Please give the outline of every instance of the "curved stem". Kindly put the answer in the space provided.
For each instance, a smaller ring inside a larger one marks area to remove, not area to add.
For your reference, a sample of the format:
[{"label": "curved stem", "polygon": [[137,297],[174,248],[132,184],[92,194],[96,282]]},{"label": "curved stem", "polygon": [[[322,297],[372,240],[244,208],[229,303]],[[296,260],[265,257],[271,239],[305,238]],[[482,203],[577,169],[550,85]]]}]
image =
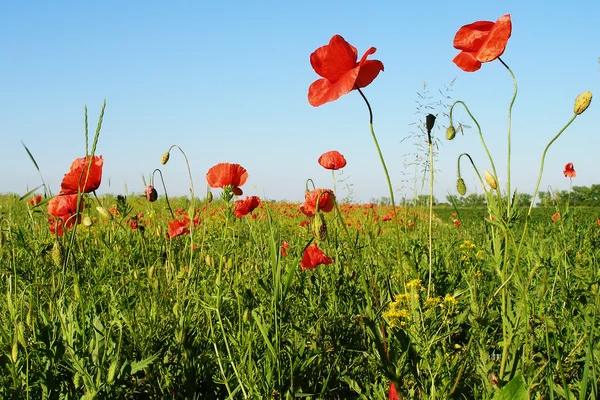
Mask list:
[{"label": "curved stem", "polygon": [[[390,195],[390,198],[392,206],[395,223],[397,240],[397,261],[400,262],[401,255],[400,246],[401,240],[399,223],[393,189],[389,173],[374,131],[373,124],[373,116],[372,109],[369,102],[363,93],[357,86],[356,89],[367,105],[369,113],[369,117],[370,131],[378,153],[386,178]],[[400,281],[404,284],[404,271],[400,267]]]},{"label": "curved stem", "polygon": [[484,181],[481,176],[471,157],[468,153],[463,153],[459,155],[458,160],[458,173],[459,177],[461,177],[460,172],[460,160],[462,156],[467,156],[483,188],[485,193],[487,194],[487,188],[485,185]]},{"label": "curved stem", "polygon": [[[482,132],[481,127],[478,122],[470,111],[467,105],[463,101],[459,100],[454,102],[450,109],[450,119],[452,122],[452,115],[455,105],[460,104],[464,107],[470,117],[476,125],[482,144],[490,162],[490,163],[496,182],[499,182],[498,176],[493,159],[485,142]],[[498,184],[496,189],[499,199],[499,205],[502,206],[502,201],[501,190]]]},{"label": "curved stem", "polygon": [[514,89],[514,93],[508,109],[508,127],[507,136],[508,140],[507,147],[507,192],[508,199],[507,204],[507,220],[510,216],[511,208],[511,195],[512,197],[511,190],[511,125],[512,109],[517,96],[518,91],[518,87],[516,79],[514,74],[505,62],[499,57],[498,59],[505,67],[511,75],[513,81]]},{"label": "curved stem", "polygon": [[168,195],[165,183],[163,178],[162,171],[159,169],[155,169],[152,174],[152,180],[151,184],[154,186],[153,182],[154,178],[154,174],[157,172],[159,173],[162,184],[164,189],[166,202],[170,212],[172,218],[175,218],[175,214],[174,214],[169,202]]}]

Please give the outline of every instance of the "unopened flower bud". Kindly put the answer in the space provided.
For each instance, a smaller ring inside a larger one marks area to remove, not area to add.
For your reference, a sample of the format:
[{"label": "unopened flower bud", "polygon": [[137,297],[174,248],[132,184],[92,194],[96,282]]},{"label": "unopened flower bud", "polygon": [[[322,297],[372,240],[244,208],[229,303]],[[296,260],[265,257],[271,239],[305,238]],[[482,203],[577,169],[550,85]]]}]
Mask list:
[{"label": "unopened flower bud", "polygon": [[454,129],[453,125],[451,125],[447,128],[446,135],[447,140],[452,140],[455,138],[456,132],[455,127]]},{"label": "unopened flower bud", "polygon": [[211,190],[207,191],[207,195],[206,198],[208,203],[211,203],[213,199],[213,195],[211,191],[209,191]]},{"label": "unopened flower bud", "polygon": [[85,216],[82,221],[83,225],[87,227],[91,227],[93,223],[91,218],[89,216]]},{"label": "unopened flower bud", "polygon": [[435,124],[436,117],[432,114],[428,114],[426,117],[426,131],[430,133],[433,128]]},{"label": "unopened flower bud", "polygon": [[325,240],[327,235],[327,227],[324,215],[320,212],[314,216],[313,223],[312,228],[313,226],[313,233],[317,238],[319,240]]},{"label": "unopened flower bud", "polygon": [[464,181],[460,176],[457,180],[456,184],[457,192],[462,196],[464,196],[466,193],[466,185]]},{"label": "unopened flower bud", "polygon": [[575,101],[574,110],[575,114],[579,115],[583,113],[589,106],[591,102],[592,98],[592,94],[591,91],[586,91],[578,96]]},{"label": "unopened flower bud", "polygon": [[497,187],[497,182],[494,176],[487,170],[485,170],[484,173],[484,177],[486,182],[487,182],[491,189],[495,190]]},{"label": "unopened flower bud", "polygon": [[169,161],[170,153],[168,152],[166,152],[162,155],[161,160],[161,164],[164,165]]},{"label": "unopened flower bud", "polygon": [[64,251],[62,246],[59,241],[55,241],[51,251],[51,254],[52,260],[55,266],[58,267],[62,266],[64,259]]},{"label": "unopened flower bud", "polygon": [[155,202],[157,200],[158,196],[158,194],[155,188],[151,185],[149,185],[146,190],[146,196],[147,200],[151,202]]}]

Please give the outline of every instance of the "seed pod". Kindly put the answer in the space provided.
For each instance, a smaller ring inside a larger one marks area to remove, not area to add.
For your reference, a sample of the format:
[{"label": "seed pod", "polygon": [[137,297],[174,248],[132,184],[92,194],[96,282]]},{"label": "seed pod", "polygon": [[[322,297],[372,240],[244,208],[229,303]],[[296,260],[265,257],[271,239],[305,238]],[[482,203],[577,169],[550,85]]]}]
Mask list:
[{"label": "seed pod", "polygon": [[464,196],[466,193],[466,185],[464,181],[460,176],[457,180],[456,184],[457,192],[462,196]]},{"label": "seed pod", "polygon": [[583,113],[589,106],[591,102],[592,98],[592,94],[591,91],[586,91],[578,96],[575,101],[574,110],[575,114],[579,115]]},{"label": "seed pod", "polygon": [[452,140],[455,138],[456,132],[455,128],[451,125],[447,128],[446,135],[447,140]]}]

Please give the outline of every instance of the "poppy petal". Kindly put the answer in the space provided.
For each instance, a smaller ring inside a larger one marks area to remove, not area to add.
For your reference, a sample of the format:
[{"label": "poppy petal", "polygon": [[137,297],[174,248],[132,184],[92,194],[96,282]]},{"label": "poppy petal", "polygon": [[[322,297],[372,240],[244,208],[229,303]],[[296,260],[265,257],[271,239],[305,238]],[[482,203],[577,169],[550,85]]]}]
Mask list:
[{"label": "poppy petal", "polygon": [[308,99],[310,104],[315,107],[325,104],[325,103],[334,101],[348,93],[353,89],[359,73],[359,66],[346,72],[339,80],[332,82],[326,79],[321,79],[314,82],[310,85],[308,93]]},{"label": "poppy petal", "polygon": [[348,70],[354,68],[357,60],[358,54],[356,48],[351,45],[340,35],[334,35],[330,40],[329,44],[321,47],[316,50],[311,54],[310,59],[311,65],[317,74],[330,81],[336,81],[342,77]]},{"label": "poppy petal", "polygon": [[478,51],[487,38],[494,25],[494,23],[490,21],[478,21],[471,24],[462,26],[458,31],[455,36],[453,44],[456,49],[469,52]]},{"label": "poppy petal", "polygon": [[485,41],[477,53],[476,58],[481,62],[486,62],[493,61],[504,53],[509,38],[510,38],[512,30],[512,24],[510,18],[510,14],[506,14],[498,19],[489,33]]},{"label": "poppy petal", "polygon": [[476,59],[474,53],[462,51],[452,61],[460,68],[466,72],[473,72],[479,70],[481,67],[481,62]]},{"label": "poppy petal", "polygon": [[355,87],[362,88],[367,86],[378,76],[379,72],[384,70],[384,66],[382,62],[378,60],[367,60],[361,64],[359,73],[355,81]]}]

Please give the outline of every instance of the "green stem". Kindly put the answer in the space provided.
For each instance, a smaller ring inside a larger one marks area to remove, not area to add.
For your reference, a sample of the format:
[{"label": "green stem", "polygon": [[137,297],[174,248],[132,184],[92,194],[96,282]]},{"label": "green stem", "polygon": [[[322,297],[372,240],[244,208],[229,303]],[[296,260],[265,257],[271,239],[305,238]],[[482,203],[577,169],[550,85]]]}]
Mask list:
[{"label": "green stem", "polygon": [[480,174],[470,155],[467,153],[463,153],[459,155],[457,165],[458,163],[458,176],[461,177],[460,168],[460,160],[462,156],[466,156],[469,160],[483,188],[485,193],[487,194],[487,188],[485,184],[483,179]]},{"label": "green stem", "polygon": [[518,91],[518,87],[516,79],[514,74],[505,62],[501,58],[497,58],[505,67],[511,75],[513,81],[514,89],[514,93],[508,109],[508,130],[507,135],[508,139],[507,156],[508,154],[507,167],[507,194],[508,198],[507,207],[507,219],[511,218],[510,217],[511,207],[511,125],[512,109],[517,96]]},{"label": "green stem", "polygon": [[433,224],[433,198],[434,176],[434,169],[433,164],[434,160],[433,153],[433,144],[430,136],[428,136],[429,160],[429,168],[430,172],[429,187],[430,192],[429,195],[429,225],[428,229],[429,243],[429,270],[428,283],[427,298],[430,299],[431,288],[433,256],[433,242],[432,238],[433,230],[432,228]]},{"label": "green stem", "polygon": [[[396,230],[397,242],[397,262],[400,263],[401,256],[401,252],[400,248],[401,240],[399,222],[397,214],[396,206],[393,189],[389,173],[374,131],[373,124],[373,113],[369,102],[363,93],[357,86],[356,89],[367,105],[369,113],[369,117],[370,131],[378,153],[385,174],[390,195],[391,204],[392,204]],[[404,272],[401,267],[399,271],[400,275],[400,280],[404,286],[405,281],[404,276]]]}]

